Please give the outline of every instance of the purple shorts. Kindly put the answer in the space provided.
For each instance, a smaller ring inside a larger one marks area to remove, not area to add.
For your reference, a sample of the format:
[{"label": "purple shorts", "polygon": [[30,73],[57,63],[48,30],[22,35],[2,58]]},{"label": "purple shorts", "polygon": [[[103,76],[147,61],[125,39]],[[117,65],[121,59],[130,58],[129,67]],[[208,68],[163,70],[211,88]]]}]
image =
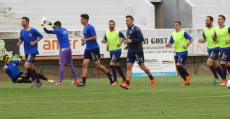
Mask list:
[{"label": "purple shorts", "polygon": [[72,58],[72,52],[71,48],[67,48],[69,49],[65,49],[63,52],[61,48],[60,50],[59,57],[59,63],[62,64],[66,64],[73,63]]}]

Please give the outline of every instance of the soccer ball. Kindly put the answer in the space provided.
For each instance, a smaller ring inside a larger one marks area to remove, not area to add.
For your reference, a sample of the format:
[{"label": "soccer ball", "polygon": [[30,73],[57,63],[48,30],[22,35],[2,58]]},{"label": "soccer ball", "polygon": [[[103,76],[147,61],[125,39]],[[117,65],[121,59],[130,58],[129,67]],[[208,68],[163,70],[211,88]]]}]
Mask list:
[{"label": "soccer ball", "polygon": [[40,22],[43,22],[45,24],[47,20],[46,17],[41,17],[40,20]]},{"label": "soccer ball", "polygon": [[230,90],[230,80],[228,80],[226,85]]}]

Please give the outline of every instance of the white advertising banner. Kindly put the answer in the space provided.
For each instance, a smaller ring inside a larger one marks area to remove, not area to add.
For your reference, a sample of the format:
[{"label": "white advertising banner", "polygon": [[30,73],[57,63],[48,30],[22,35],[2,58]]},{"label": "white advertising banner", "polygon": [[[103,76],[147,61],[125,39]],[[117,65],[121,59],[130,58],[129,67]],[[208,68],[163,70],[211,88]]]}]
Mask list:
[{"label": "white advertising banner", "polygon": [[[152,54],[145,54],[145,63],[146,67],[148,67],[151,73],[154,77],[163,76],[177,76],[177,74],[175,64],[174,55],[171,53],[167,53],[163,54],[159,53],[156,53]],[[137,62],[135,62],[133,68],[132,73],[132,77],[147,77],[148,75],[142,70],[140,68]]]}]

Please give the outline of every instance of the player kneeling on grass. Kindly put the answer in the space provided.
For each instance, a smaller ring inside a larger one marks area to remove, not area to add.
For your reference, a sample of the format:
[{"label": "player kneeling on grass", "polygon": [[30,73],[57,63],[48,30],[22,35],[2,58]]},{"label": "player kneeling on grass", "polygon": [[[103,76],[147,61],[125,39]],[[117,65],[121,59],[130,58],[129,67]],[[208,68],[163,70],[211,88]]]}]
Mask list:
[{"label": "player kneeling on grass", "polygon": [[46,33],[51,34],[56,34],[59,44],[60,48],[59,59],[60,64],[59,81],[55,84],[57,85],[61,85],[63,84],[62,79],[63,81],[64,71],[64,65],[67,63],[72,72],[72,74],[74,78],[74,84],[76,84],[78,83],[76,71],[74,66],[73,65],[72,55],[72,51],[70,46],[68,33],[67,29],[61,27],[61,23],[60,21],[56,21],[53,26],[51,22],[48,22],[48,26],[49,24],[55,30],[47,30],[42,21],[41,25],[42,27]]},{"label": "player kneeling on grass", "polygon": [[172,35],[168,44],[166,44],[166,47],[171,47],[174,42],[175,44],[176,60],[176,65],[177,69],[179,72],[181,76],[184,80],[185,82],[180,86],[190,85],[190,80],[191,76],[190,75],[182,65],[186,64],[186,57],[187,59],[189,45],[193,42],[193,40],[188,34],[188,33],[180,29],[181,27],[181,22],[179,21],[175,21],[174,23],[174,27],[176,31],[172,33]]},{"label": "player kneeling on grass", "polygon": [[[3,70],[11,79],[13,83],[30,83],[33,81],[29,80],[32,76],[28,73],[26,73],[20,72],[19,68],[17,67],[19,64],[24,62],[24,60],[23,59],[11,61],[10,60],[8,55],[5,55],[3,58],[3,59],[6,64],[3,68]],[[47,78],[40,74],[38,74],[38,76],[39,78],[47,81],[47,82],[51,82],[51,83],[55,81],[48,79],[50,78]],[[37,88],[39,88],[38,86]]]},{"label": "player kneeling on grass", "polygon": [[[110,85],[115,86],[116,86],[117,82],[118,84],[116,72],[116,69],[122,78],[124,82],[126,79],[122,70],[119,64],[119,60],[121,55],[122,44],[126,39],[124,35],[121,31],[113,29],[115,28],[115,22],[112,20],[109,21],[109,26],[110,30],[106,31],[106,33],[104,39],[103,38],[102,43],[108,43],[108,47],[109,47],[111,61],[110,62],[110,67],[111,67],[114,78],[113,84]],[[122,37],[122,41],[121,39]]]}]

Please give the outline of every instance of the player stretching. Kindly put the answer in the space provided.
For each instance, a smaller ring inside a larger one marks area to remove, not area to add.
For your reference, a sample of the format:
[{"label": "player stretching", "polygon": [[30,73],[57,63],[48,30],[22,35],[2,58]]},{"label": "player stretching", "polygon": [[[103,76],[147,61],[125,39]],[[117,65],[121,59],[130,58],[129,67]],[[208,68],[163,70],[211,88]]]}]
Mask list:
[{"label": "player stretching", "polygon": [[174,27],[176,31],[172,33],[170,40],[168,44],[166,44],[166,47],[171,47],[174,42],[175,44],[176,60],[176,65],[177,69],[181,76],[184,80],[185,82],[180,86],[190,85],[190,80],[191,76],[190,75],[182,65],[185,65],[186,63],[186,57],[187,59],[189,45],[193,42],[193,40],[189,35],[188,33],[182,30],[181,29],[181,22],[179,21],[175,21],[174,23]]},{"label": "player stretching", "polygon": [[[116,69],[122,78],[124,82],[126,79],[121,68],[119,64],[120,55],[121,55],[122,44],[126,39],[124,35],[121,31],[113,29],[115,28],[115,22],[112,20],[109,21],[109,26],[110,30],[107,30],[104,38],[102,41],[102,43],[108,43],[108,47],[109,47],[111,61],[110,62],[110,67],[111,67],[114,78],[114,82],[113,82],[112,86],[116,86],[117,82],[118,84],[116,72]],[[122,37],[122,41],[121,39]]]},{"label": "player stretching", "polygon": [[60,68],[59,75],[59,81],[55,84],[58,85],[62,85],[63,83],[64,69],[64,65],[67,63],[72,72],[72,74],[74,78],[74,84],[76,84],[78,83],[76,71],[74,66],[73,65],[72,55],[72,51],[70,47],[68,32],[66,29],[61,27],[61,23],[60,21],[56,21],[53,26],[51,22],[48,22],[48,26],[49,24],[55,30],[47,30],[43,23],[41,23],[42,27],[46,33],[51,34],[56,34],[59,44],[60,48],[59,57]]},{"label": "player stretching", "polygon": [[208,47],[209,59],[208,57],[207,63],[208,67],[209,67],[213,74],[215,79],[214,80],[213,86],[214,85],[216,85],[218,83],[219,79],[217,73],[219,74],[222,79],[222,70],[219,65],[218,60],[218,56],[220,51],[220,47],[219,43],[215,42],[214,42],[212,37],[215,31],[215,27],[213,25],[213,17],[211,16],[207,16],[206,19],[206,27],[203,31],[203,37],[202,41],[200,38],[198,42],[201,43],[205,43],[207,40]]},{"label": "player stretching", "polygon": [[213,36],[214,41],[219,42],[221,53],[221,65],[223,72],[223,79],[220,85],[221,86],[225,86],[227,82],[226,78],[227,72],[227,68],[230,73],[230,27],[224,25],[225,21],[225,16],[221,15],[219,15],[218,19],[218,23],[219,27],[216,27],[215,30],[215,34]]},{"label": "player stretching", "polygon": [[134,23],[134,18],[132,16],[128,15],[127,17],[126,15],[126,23],[128,28],[126,33],[127,39],[126,41],[128,45],[127,63],[127,69],[126,78],[128,79],[121,84],[120,85],[122,88],[129,89],[129,84],[131,79],[132,73],[132,68],[135,61],[139,64],[139,66],[149,77],[151,82],[151,86],[152,88],[155,87],[155,79],[152,75],[149,69],[145,66],[144,61],[144,56],[142,44],[142,41],[144,41],[144,38],[140,29],[136,26],[134,26],[133,21]]},{"label": "player stretching", "polygon": [[83,64],[82,77],[82,82],[77,84],[76,86],[79,87],[84,87],[86,83],[86,78],[88,70],[88,65],[91,59],[95,62],[94,63],[95,67],[105,73],[108,77],[110,81],[110,84],[112,84],[113,80],[113,74],[110,73],[104,66],[100,64],[100,53],[99,46],[96,40],[97,38],[96,32],[94,28],[91,24],[88,24],[89,18],[90,17],[86,14],[82,14],[81,17],[81,22],[84,27],[83,31],[84,37],[81,39],[82,43],[82,47],[85,43],[86,44],[86,48],[84,54]]},{"label": "player stretching", "polygon": [[23,17],[21,21],[22,25],[25,28],[21,30],[20,35],[19,42],[17,44],[19,47],[24,41],[24,50],[26,58],[25,67],[29,74],[31,74],[32,78],[31,88],[32,86],[33,88],[35,84],[37,81],[37,83],[36,87],[39,88],[42,84],[38,77],[37,73],[34,68],[34,60],[36,56],[38,49],[38,44],[37,44],[43,37],[41,33],[39,32],[34,28],[29,26],[29,18],[27,17]]},{"label": "player stretching", "polygon": [[[7,64],[3,67],[3,70],[11,79],[13,83],[31,83],[30,79],[29,81],[30,77],[33,77],[30,74],[26,73],[20,72],[19,68],[17,67],[19,64],[24,62],[24,60],[22,59],[12,61],[10,60],[8,55],[6,55],[3,57],[3,61]],[[46,80],[46,81],[51,83],[54,82],[54,81],[50,79],[45,77],[42,75],[38,73],[38,77],[41,79]]]}]

